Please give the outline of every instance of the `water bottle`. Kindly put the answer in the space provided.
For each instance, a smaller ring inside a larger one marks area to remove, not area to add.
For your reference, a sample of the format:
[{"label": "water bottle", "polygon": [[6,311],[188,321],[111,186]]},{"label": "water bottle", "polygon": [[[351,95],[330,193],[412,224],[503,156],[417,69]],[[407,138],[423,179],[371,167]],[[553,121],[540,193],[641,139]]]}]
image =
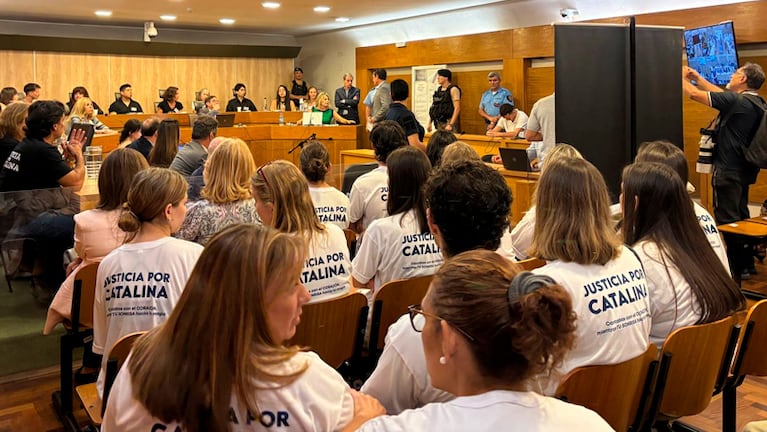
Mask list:
[{"label": "water bottle", "polygon": [[300,98],[300,105],[299,109],[301,112],[305,112],[306,110],[306,106],[305,102],[303,98]]},{"label": "water bottle", "polygon": [[284,116],[282,111],[280,111],[279,114],[279,125],[282,126],[284,125]]},{"label": "water bottle", "polygon": [[263,99],[263,111],[269,111],[269,107],[268,104],[267,99],[265,96]]}]

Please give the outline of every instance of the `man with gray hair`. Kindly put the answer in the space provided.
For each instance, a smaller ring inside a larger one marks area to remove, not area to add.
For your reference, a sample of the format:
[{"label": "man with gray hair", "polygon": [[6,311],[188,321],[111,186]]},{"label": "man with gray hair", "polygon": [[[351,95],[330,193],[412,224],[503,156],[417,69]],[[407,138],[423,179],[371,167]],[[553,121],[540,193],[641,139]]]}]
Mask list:
[{"label": "man with gray hair", "polygon": [[358,106],[360,97],[360,90],[352,85],[354,79],[352,74],[347,72],[343,76],[344,86],[335,90],[335,104],[338,110],[338,113],[345,119],[354,121],[357,125],[360,122],[358,110]]},{"label": "man with gray hair", "polygon": [[499,73],[493,71],[488,74],[488,81],[491,87],[482,94],[478,110],[480,116],[484,118],[488,130],[492,130],[497,124],[500,117],[500,107],[504,104],[509,104],[514,105],[512,92],[500,86],[501,81],[501,77]]}]

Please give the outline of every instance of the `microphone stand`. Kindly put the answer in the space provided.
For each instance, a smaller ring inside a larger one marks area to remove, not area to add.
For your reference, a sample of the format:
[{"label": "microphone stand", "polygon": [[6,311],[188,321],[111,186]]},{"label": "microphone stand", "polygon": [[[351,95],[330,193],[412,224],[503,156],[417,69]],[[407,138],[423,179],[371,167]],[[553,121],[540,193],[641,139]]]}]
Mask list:
[{"label": "microphone stand", "polygon": [[316,139],[316,133],[312,133],[309,137],[301,141],[297,144],[290,150],[289,149],[288,154],[292,154],[293,152],[299,148],[303,149],[304,145],[308,142],[312,140]]}]

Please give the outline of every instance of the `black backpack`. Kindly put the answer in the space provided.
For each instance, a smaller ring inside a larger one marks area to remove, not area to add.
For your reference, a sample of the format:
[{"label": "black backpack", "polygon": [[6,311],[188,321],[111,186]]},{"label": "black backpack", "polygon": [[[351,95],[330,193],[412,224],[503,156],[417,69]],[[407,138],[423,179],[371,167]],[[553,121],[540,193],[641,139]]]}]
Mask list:
[{"label": "black backpack", "polygon": [[763,99],[757,96],[748,95],[744,95],[754,106],[762,114],[759,120],[754,134],[749,145],[745,150],[745,157],[748,162],[760,168],[767,168],[767,108]]}]

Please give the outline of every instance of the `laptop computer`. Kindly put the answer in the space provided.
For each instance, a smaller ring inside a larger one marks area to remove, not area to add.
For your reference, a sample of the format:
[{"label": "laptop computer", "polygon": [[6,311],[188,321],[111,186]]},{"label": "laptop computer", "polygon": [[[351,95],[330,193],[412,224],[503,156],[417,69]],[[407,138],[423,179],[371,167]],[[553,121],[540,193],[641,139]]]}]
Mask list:
[{"label": "laptop computer", "polygon": [[503,165],[505,169],[512,171],[532,172],[533,170],[530,164],[526,150],[500,147],[499,150]]},{"label": "laptop computer", "polygon": [[219,127],[233,127],[234,125],[235,114],[217,114],[216,118]]}]

